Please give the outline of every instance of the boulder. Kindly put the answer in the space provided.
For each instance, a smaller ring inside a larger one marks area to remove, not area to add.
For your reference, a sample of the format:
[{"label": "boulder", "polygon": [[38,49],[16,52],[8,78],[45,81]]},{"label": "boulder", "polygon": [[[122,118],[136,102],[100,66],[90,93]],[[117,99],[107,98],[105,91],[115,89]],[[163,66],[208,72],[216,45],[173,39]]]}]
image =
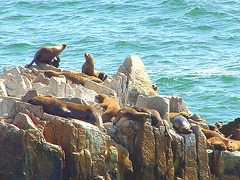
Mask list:
[{"label": "boulder", "polygon": [[6,88],[4,83],[3,80],[0,79],[0,97],[7,97],[8,96]]},{"label": "boulder", "polygon": [[[66,153],[66,158],[64,172],[64,179],[94,179],[99,176],[106,178],[109,177],[112,179],[124,179],[124,177],[131,178],[133,172],[131,164],[128,158],[128,153],[122,146],[118,145],[113,141],[104,133],[100,131],[97,127],[89,123],[83,121],[77,120],[72,119],[71,121],[64,118],[59,117],[50,115],[44,113],[42,119],[47,121],[44,131],[44,135],[47,141],[56,144],[60,145]],[[120,159],[116,157],[122,157]]]},{"label": "boulder", "polygon": [[170,100],[169,96],[162,96],[160,95],[156,96],[152,96],[148,97],[141,95],[139,95],[137,99],[136,106],[150,108],[148,109],[153,109],[157,110],[160,114],[161,118],[169,121],[169,114],[170,104]]},{"label": "boulder", "polygon": [[94,90],[96,93],[101,94],[105,94],[109,96],[115,96],[117,95],[115,91],[108,87],[98,83],[88,80],[84,83],[84,87],[88,89]]},{"label": "boulder", "polygon": [[12,124],[7,124],[3,122],[5,121],[0,121],[0,152],[1,150],[0,159],[0,178],[3,179],[63,179],[63,171],[64,153],[59,145],[54,145],[48,142],[46,142],[42,134],[38,131],[33,129],[25,130],[20,129]]},{"label": "boulder", "polygon": [[[141,59],[137,56],[129,56],[119,68],[117,74],[118,75],[113,76],[113,80],[115,78],[111,83],[107,85],[109,87],[116,91],[118,95],[120,94],[123,96],[118,98],[124,103],[123,106],[135,106],[138,95],[142,94],[143,95],[148,96],[157,95],[156,91],[153,90],[151,81],[146,71],[146,69]],[[125,76],[121,75],[124,74]],[[125,77],[126,75],[127,79]],[[120,98],[125,98],[123,99]]]},{"label": "boulder", "polygon": [[224,179],[239,180],[240,178],[239,168],[240,160],[240,152],[238,151],[232,152],[226,151],[212,150],[208,150],[209,160],[210,168],[211,172],[215,177],[217,179]]},{"label": "boulder", "polygon": [[37,130],[36,126],[35,125],[29,116],[26,114],[19,112],[15,117],[12,123],[13,124],[17,126],[18,128],[26,130],[30,129],[34,129]]},{"label": "boulder", "polygon": [[27,101],[39,95],[37,91],[38,90],[31,90],[29,91],[25,94],[21,100],[24,102],[29,102]]},{"label": "boulder", "polygon": [[171,96],[170,101],[170,112],[187,112],[187,113],[189,112],[187,107],[187,103],[184,101],[182,97],[176,96]]}]

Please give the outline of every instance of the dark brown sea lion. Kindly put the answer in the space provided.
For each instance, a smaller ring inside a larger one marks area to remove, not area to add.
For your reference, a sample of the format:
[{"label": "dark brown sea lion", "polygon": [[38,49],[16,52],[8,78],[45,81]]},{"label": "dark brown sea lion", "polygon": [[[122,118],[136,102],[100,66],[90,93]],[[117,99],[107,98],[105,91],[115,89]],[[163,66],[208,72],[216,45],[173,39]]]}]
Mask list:
[{"label": "dark brown sea lion", "polygon": [[123,118],[130,120],[136,121],[142,123],[146,122],[151,116],[149,113],[139,112],[138,112],[134,109],[130,107],[125,107],[127,108],[123,108],[118,111],[116,117],[113,122],[115,124],[117,124],[118,121]]},{"label": "dark brown sea lion", "polygon": [[170,120],[170,121],[173,125],[175,129],[176,128],[179,132],[184,134],[188,134],[192,133],[192,130],[190,129],[191,125],[190,124],[184,116],[180,115],[177,115],[173,117]]},{"label": "dark brown sea lion", "polygon": [[95,71],[94,66],[94,61],[93,56],[89,53],[85,53],[84,56],[86,61],[85,62],[82,66],[82,72],[85,74],[90,76],[94,76],[101,79],[103,81],[107,78],[107,74],[104,72],[99,72]]},{"label": "dark brown sea lion", "polygon": [[54,98],[46,96],[37,96],[27,101],[30,103],[34,105],[38,105],[43,107],[43,111],[50,114],[59,116],[63,117],[68,118],[68,117],[82,120],[90,123],[95,124],[98,118],[95,111],[91,106],[78,104],[66,101],[64,101]]},{"label": "dark brown sea lion", "polygon": [[[59,44],[61,45],[53,46],[48,46],[40,48],[36,53],[33,60],[32,61],[27,67],[28,68],[35,62],[36,64],[40,63],[44,63],[54,65],[52,66],[58,67],[59,65],[60,59],[59,54],[66,48],[67,44]],[[55,58],[57,59],[54,59]]]},{"label": "dark brown sea lion", "polygon": [[105,110],[106,111],[102,114],[102,118],[104,124],[106,122],[111,122],[111,120],[114,116],[115,118],[118,111],[121,107],[117,101],[113,98],[109,98],[107,95],[103,94],[100,94],[96,96],[95,99],[100,102],[99,105],[100,106],[104,108]]},{"label": "dark brown sea lion", "polygon": [[158,111],[154,109],[151,109],[143,107],[131,107],[133,108],[137,111],[140,112],[149,113],[151,116],[152,121],[151,124],[152,126],[156,126],[159,121],[162,121],[161,117]]}]

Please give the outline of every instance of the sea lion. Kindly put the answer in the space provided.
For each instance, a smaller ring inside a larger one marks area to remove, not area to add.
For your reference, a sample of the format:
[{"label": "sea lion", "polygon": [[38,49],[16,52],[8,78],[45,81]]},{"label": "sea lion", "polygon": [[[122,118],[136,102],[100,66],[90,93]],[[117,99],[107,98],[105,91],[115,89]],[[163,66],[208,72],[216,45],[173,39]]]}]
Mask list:
[{"label": "sea lion", "polygon": [[66,71],[62,72],[58,72],[51,70],[48,70],[44,71],[44,74],[50,78],[53,77],[59,77],[57,76],[63,75],[65,76],[68,84],[79,84],[84,85],[84,84],[86,80],[90,80],[98,83],[102,83],[103,81],[100,79],[94,76],[89,76],[85,74],[78,72],[70,72]]},{"label": "sea lion", "polygon": [[[56,67],[60,66],[59,65],[60,59],[59,54],[66,48],[67,44],[63,43],[65,44],[60,44],[56,46],[48,46],[40,48],[36,53],[33,60],[32,61],[27,67],[28,68],[35,62],[36,64],[40,63],[44,63],[52,65]],[[56,58],[56,59],[53,58],[57,57]]]},{"label": "sea lion", "polygon": [[157,91],[158,90],[158,86],[156,84],[152,84],[152,87],[154,91]]},{"label": "sea lion", "polygon": [[151,116],[151,120],[152,120],[151,124],[152,126],[156,126],[160,120],[162,122],[161,116],[160,115],[158,111],[154,109],[151,109],[143,107],[131,107],[134,109],[139,112],[149,113]]},{"label": "sea lion", "polygon": [[114,116],[115,118],[118,111],[121,107],[117,101],[113,98],[109,98],[106,94],[100,94],[96,96],[95,95],[95,99],[100,102],[99,105],[100,106],[104,108],[105,110],[105,111],[102,115],[102,117],[103,123],[107,122],[111,122],[111,120]]},{"label": "sea lion", "polygon": [[170,120],[170,121],[173,125],[179,132],[184,134],[188,134],[192,133],[192,130],[190,128],[191,126],[187,119],[183,116],[181,115],[177,115],[173,117]]},{"label": "sea lion", "polygon": [[240,151],[240,141],[234,141],[230,143],[227,147],[228,150],[232,152],[233,151]]},{"label": "sea lion", "polygon": [[170,112],[169,115],[169,119],[173,118],[174,116],[181,115],[188,119],[189,119],[189,114],[187,112],[181,111],[183,112]]},{"label": "sea lion", "polygon": [[135,121],[142,123],[144,123],[152,116],[148,113],[140,112],[138,112],[134,109],[130,107],[125,107],[127,108],[121,108],[117,113],[116,117],[113,122],[113,124],[117,124],[122,118]]},{"label": "sea lion", "polygon": [[68,118],[68,117],[78,119],[91,123],[95,125],[98,118],[95,111],[91,106],[78,104],[66,101],[63,101],[52,97],[46,96],[37,96],[29,100],[28,101],[28,102],[34,105],[38,105],[43,107],[43,111],[50,114],[59,116],[63,117]]},{"label": "sea lion", "polygon": [[218,150],[226,150],[227,148],[227,147],[231,141],[229,139],[222,137],[212,137],[208,139],[207,138],[207,142],[214,146],[215,149]]},{"label": "sea lion", "polygon": [[211,138],[212,137],[221,137],[219,138],[223,137],[224,139],[224,136],[215,131],[206,129],[201,127],[200,127],[202,132],[204,133],[207,139]]},{"label": "sea lion", "polygon": [[107,74],[104,72],[98,72],[94,70],[94,61],[93,56],[89,53],[85,53],[84,56],[86,61],[85,62],[82,66],[82,72],[85,74],[90,76],[94,76],[102,80],[103,81],[107,78]]}]

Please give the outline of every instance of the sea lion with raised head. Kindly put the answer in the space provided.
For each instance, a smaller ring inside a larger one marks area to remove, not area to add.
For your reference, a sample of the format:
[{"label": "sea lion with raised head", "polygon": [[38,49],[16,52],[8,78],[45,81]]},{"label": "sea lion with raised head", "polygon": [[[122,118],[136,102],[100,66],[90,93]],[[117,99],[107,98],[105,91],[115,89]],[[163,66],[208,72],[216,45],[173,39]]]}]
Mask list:
[{"label": "sea lion with raised head", "polygon": [[[63,43],[65,44],[60,44],[56,46],[48,46],[40,48],[36,53],[34,57],[34,58],[30,64],[26,66],[27,68],[31,67],[31,65],[35,62],[38,66],[38,63],[44,63],[52,65],[58,68],[60,60],[59,54],[66,48],[67,44]],[[55,58],[57,59],[54,59]]]},{"label": "sea lion with raised head", "polygon": [[177,115],[173,117],[170,120],[170,121],[173,125],[175,129],[176,129],[181,133],[185,134],[189,134],[193,132],[192,131],[190,128],[191,126],[187,119],[183,116],[181,115]]},{"label": "sea lion with raised head", "polygon": [[95,71],[94,66],[94,61],[93,56],[89,53],[85,53],[84,56],[86,61],[85,62],[82,66],[82,72],[85,74],[90,76],[94,76],[101,79],[103,81],[107,78],[107,74],[104,72],[99,72]]},{"label": "sea lion with raised head", "polygon": [[91,106],[78,104],[66,101],[60,100],[59,99],[47,96],[37,96],[29,100],[28,101],[28,102],[34,105],[38,105],[43,107],[43,111],[50,114],[59,116],[67,118],[72,118],[82,120],[88,122],[92,124],[96,124],[96,122],[98,119],[98,118],[95,111]]},{"label": "sea lion with raised head", "polygon": [[121,107],[117,101],[113,98],[109,98],[106,94],[100,94],[96,96],[95,95],[95,99],[99,102],[99,106],[103,107],[105,110],[105,111],[102,115],[102,117],[103,123],[107,122],[111,122],[111,120],[114,116],[115,118],[118,111]]}]

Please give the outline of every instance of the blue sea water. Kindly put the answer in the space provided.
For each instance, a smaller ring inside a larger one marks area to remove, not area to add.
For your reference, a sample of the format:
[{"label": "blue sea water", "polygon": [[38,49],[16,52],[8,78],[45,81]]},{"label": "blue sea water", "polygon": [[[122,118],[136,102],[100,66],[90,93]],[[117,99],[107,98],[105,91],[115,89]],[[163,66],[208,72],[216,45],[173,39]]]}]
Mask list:
[{"label": "blue sea water", "polygon": [[110,76],[117,72],[118,68],[128,55],[137,55],[143,60],[152,82],[158,84],[158,94],[180,96],[187,102],[189,110],[200,115],[209,123],[220,121],[229,122],[240,116],[240,98],[239,94],[240,82],[240,1],[226,0],[142,0],[138,1],[126,0],[80,0],[60,0],[50,1],[44,0],[6,1],[0,0],[0,75],[4,68],[8,69],[17,66],[23,66],[32,60],[36,51],[43,46],[51,46],[66,42],[68,46],[61,54],[61,63],[60,68],[79,71],[85,60],[83,54],[87,51],[94,56],[96,69],[107,72]]}]

